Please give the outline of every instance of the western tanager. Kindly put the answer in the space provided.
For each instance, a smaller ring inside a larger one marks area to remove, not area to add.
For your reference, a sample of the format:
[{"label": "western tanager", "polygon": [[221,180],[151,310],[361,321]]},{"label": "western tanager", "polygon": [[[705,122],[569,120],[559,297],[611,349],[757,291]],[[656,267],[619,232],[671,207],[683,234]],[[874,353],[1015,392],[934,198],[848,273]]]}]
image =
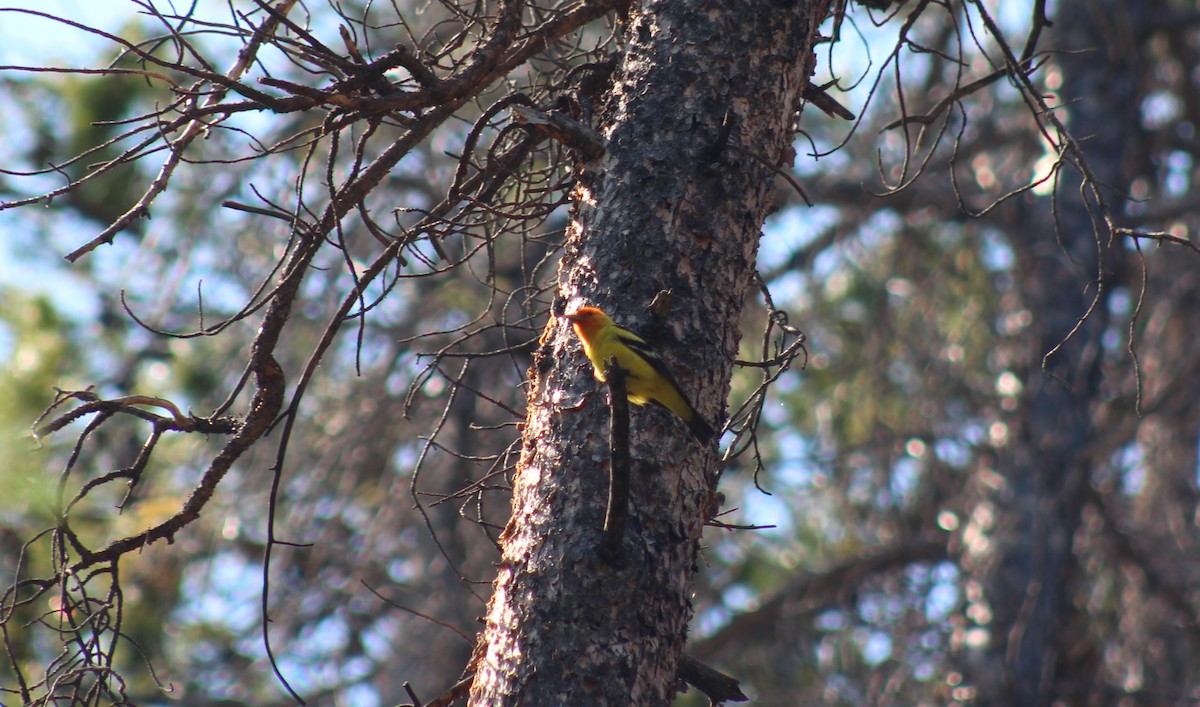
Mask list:
[{"label": "western tanager", "polygon": [[656,404],[670,411],[686,423],[694,437],[702,443],[708,443],[715,434],[713,429],[694,408],[661,357],[652,350],[644,339],[614,323],[606,313],[595,307],[582,307],[566,316],[583,345],[585,354],[592,364],[594,377],[604,383],[607,361],[614,356],[618,365],[628,373],[626,383],[629,402],[637,405]]}]

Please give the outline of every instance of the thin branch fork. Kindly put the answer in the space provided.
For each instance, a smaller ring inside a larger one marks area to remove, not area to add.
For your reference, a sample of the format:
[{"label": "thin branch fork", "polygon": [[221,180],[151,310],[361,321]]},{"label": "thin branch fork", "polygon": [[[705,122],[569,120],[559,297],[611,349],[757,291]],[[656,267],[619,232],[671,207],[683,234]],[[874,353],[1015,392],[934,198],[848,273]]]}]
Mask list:
[{"label": "thin branch fork", "polygon": [[[238,431],[242,421],[232,417],[221,417],[212,419],[200,418],[193,415],[184,415],[170,400],[144,395],[131,395],[105,401],[91,391],[59,391],[57,399],[35,424],[32,433],[36,440],[55,432],[86,415],[98,413],[114,414],[119,413],[127,414],[149,422],[164,431],[197,432],[208,434],[232,434]],[[47,422],[41,423],[51,411],[67,399],[81,400],[83,404],[66,412]],[[171,413],[171,417],[165,417],[145,410],[137,406],[152,406],[161,408]]]},{"label": "thin branch fork", "polygon": [[217,486],[237,458],[270,428],[282,406],[285,384],[282,370],[276,361],[268,355],[259,364],[255,373],[257,389],[244,423],[239,425],[236,433],[213,460],[179,512],[167,520],[140,533],[116,540],[97,552],[84,551],[76,562],[53,578],[56,583],[68,575],[76,574],[100,563],[114,562],[125,554],[161,539],[172,541],[177,532],[198,518],[202,509],[215,492]]},{"label": "thin branch fork", "polygon": [[[111,243],[115,235],[129,226],[135,221],[149,215],[151,204],[166,188],[177,167],[182,163],[184,150],[208,127],[206,122],[196,119],[189,122],[179,137],[170,144],[171,151],[154,180],[135,204],[93,239],[66,256],[66,260],[73,263],[99,246]],[[273,34],[278,25],[277,14],[261,25],[248,45],[240,52],[234,64],[224,76],[228,82],[209,95],[202,103],[196,102],[197,107],[209,108],[218,104],[224,99],[230,84],[236,84],[252,64],[260,48]],[[279,14],[286,14],[296,4],[296,0],[282,0],[277,9]],[[199,90],[199,82],[195,88]]]}]

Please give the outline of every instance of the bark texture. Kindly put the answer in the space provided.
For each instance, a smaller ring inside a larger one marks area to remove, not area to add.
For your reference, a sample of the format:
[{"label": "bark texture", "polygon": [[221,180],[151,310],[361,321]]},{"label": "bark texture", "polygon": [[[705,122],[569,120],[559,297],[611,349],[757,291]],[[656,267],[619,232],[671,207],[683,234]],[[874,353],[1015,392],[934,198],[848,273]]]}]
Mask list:
[{"label": "bark texture", "polygon": [[[702,414],[719,426],[739,341],[742,302],[752,279],[761,226],[774,201],[774,175],[765,164],[787,164],[796,116],[813,62],[812,46],[826,3],[746,3],[699,0],[645,2],[628,17],[625,49],[600,112],[607,151],[582,168],[560,278],[560,306],[570,309],[585,303],[601,306],[620,324],[644,333],[673,367]],[[597,551],[604,515],[609,461],[606,400],[563,317],[552,317],[532,369],[524,450],[514,481],[513,516],[503,535],[503,555],[476,661],[472,705],[663,705],[671,699],[691,611],[690,596],[702,531],[719,475],[715,449],[701,449],[681,422],[654,408],[633,409],[631,452],[633,460],[630,514],[620,566],[604,564]],[[666,322],[655,321],[646,306],[664,289],[675,295]]]}]

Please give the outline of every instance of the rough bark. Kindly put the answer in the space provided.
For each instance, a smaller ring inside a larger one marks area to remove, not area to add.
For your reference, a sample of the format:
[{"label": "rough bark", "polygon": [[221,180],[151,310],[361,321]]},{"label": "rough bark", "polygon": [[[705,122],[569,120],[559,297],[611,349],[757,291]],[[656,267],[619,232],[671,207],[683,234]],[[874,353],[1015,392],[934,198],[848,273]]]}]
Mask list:
[{"label": "rough bark", "polygon": [[[613,76],[600,128],[608,146],[603,155],[582,166],[560,279],[560,307],[599,304],[621,324],[641,331],[659,349],[705,416],[719,425],[739,340],[742,303],[753,274],[760,228],[772,205],[775,184],[769,165],[785,161],[813,58],[812,47],[825,2],[762,4],[655,0],[636,8],[628,18],[626,52]],[[503,535],[503,555],[477,657],[471,704],[579,704],[662,705],[671,700],[691,610],[689,599],[703,526],[719,474],[715,449],[702,449],[679,421],[656,409],[634,408],[632,424],[632,499],[620,566],[605,564],[598,553],[605,508],[608,466],[606,399],[563,318],[552,316],[532,371],[524,450],[514,481],[513,516]],[[654,321],[646,307],[664,289],[675,295],[665,323]]]},{"label": "rough bark", "polygon": [[[1012,426],[1009,450],[998,462],[1006,481],[987,501],[997,509],[996,556],[963,559],[992,606],[991,643],[975,673],[980,704],[1046,706],[1095,680],[1095,664],[1071,656],[1085,632],[1072,605],[1072,589],[1080,573],[1073,548],[1093,460],[1089,457],[1096,435],[1091,413],[1104,401],[1099,365],[1114,268],[1121,255],[1095,216],[1095,200],[1085,188],[1081,198],[1080,175],[1068,169],[1057,186],[1057,212],[1048,212],[1043,204],[1016,202],[1010,226],[1021,264],[1020,286],[1033,317],[1023,408]],[[1060,103],[1068,107],[1072,135],[1088,137],[1082,145],[1090,167],[1107,200],[1114,195],[1107,189],[1122,184],[1122,150],[1137,119],[1132,79],[1119,54],[1120,39],[1106,35],[1116,3],[1062,3],[1054,27],[1064,83]],[[1078,330],[1072,330],[1093,305],[1091,314]]]}]

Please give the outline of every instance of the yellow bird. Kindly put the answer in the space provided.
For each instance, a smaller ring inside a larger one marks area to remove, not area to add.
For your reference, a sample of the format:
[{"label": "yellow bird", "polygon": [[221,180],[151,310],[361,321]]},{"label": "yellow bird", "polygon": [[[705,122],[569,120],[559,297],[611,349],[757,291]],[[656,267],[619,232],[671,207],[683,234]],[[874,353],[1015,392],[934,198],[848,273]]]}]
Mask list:
[{"label": "yellow bird", "polygon": [[673,413],[687,424],[693,436],[706,445],[715,435],[714,430],[695,409],[661,357],[650,348],[646,341],[637,335],[615,324],[605,312],[595,307],[582,307],[566,316],[583,345],[585,354],[592,365],[595,378],[604,383],[607,361],[614,357],[621,368],[628,372],[626,384],[629,402],[637,405],[656,404]]}]

